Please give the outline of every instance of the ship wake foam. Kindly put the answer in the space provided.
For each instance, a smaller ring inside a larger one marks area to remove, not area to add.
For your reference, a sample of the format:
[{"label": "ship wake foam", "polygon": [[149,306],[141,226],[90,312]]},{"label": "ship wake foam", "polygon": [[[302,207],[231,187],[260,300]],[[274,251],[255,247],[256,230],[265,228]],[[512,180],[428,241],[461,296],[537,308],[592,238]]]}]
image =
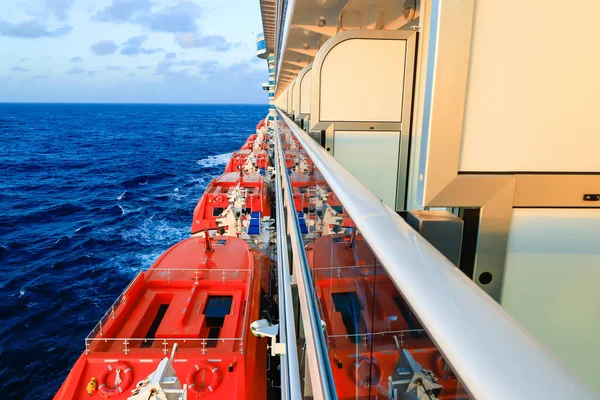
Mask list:
[{"label": "ship wake foam", "polygon": [[230,158],[232,157],[233,153],[225,153],[213,156],[209,156],[199,160],[195,163],[205,168],[214,167],[227,164]]}]

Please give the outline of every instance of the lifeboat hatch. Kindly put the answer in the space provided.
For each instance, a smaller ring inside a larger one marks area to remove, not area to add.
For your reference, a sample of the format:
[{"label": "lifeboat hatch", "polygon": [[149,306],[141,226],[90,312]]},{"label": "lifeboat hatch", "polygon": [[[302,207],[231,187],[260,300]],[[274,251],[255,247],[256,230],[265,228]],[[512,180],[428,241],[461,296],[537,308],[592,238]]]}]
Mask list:
[{"label": "lifeboat hatch", "polygon": [[158,307],[157,313],[148,331],[145,336],[145,339],[152,339],[150,340],[146,340],[142,343],[141,348],[148,348],[152,347],[156,333],[164,317],[169,306],[168,302],[167,304],[160,304],[159,309]]},{"label": "lifeboat hatch", "polygon": [[408,326],[408,330],[410,330],[411,337],[418,337],[421,335],[416,331],[422,328],[419,323],[415,321],[415,318],[412,312],[408,306],[405,302],[401,297],[396,296],[392,298],[394,302],[401,313]]},{"label": "lifeboat hatch", "polygon": [[223,213],[224,209],[223,207],[214,207],[213,210],[213,217],[218,217]]},{"label": "lifeboat hatch", "polygon": [[[209,296],[207,302],[204,312],[205,316],[206,326],[209,328],[208,333],[208,339],[218,339],[220,334],[222,326],[223,328],[225,316],[230,314],[233,296]],[[207,347],[216,347],[218,341],[214,340],[208,342]]]},{"label": "lifeboat hatch", "polygon": [[358,343],[359,338],[357,335],[365,332],[365,323],[361,313],[362,309],[357,294],[354,292],[341,292],[337,293],[331,293],[336,311],[340,313],[347,333],[351,342],[354,344]]}]

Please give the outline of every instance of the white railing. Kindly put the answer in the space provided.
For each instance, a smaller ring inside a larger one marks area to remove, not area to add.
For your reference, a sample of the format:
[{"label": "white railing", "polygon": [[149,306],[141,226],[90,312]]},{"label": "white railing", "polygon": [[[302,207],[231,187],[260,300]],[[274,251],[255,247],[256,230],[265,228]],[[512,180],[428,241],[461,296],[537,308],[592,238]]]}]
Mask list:
[{"label": "white railing", "polygon": [[297,350],[297,341],[291,290],[290,265],[288,255],[287,239],[284,214],[284,205],[282,185],[282,173],[285,169],[285,160],[280,158],[280,143],[276,140],[276,149],[274,153],[276,176],[275,174],[276,216],[277,249],[278,283],[278,297],[280,342],[285,343],[286,353],[282,358],[281,367],[281,387],[282,399],[301,399],[301,389],[300,374]]},{"label": "white railing", "polygon": [[333,400],[337,398],[328,354],[327,341],[324,335],[322,323],[320,317],[319,308],[303,243],[298,220],[295,211],[292,188],[289,176],[286,172],[285,163],[280,133],[276,123],[275,126],[275,139],[279,174],[284,196],[277,199],[283,203],[277,203],[280,209],[286,206],[288,224],[287,229],[290,235],[290,241],[293,253],[297,259],[297,264],[293,270],[297,281],[307,348],[307,357],[309,366],[310,380],[313,392],[313,398],[318,399]]},{"label": "white railing", "polygon": [[596,399],[597,395],[585,385],[552,354],[522,327],[499,305],[412,228],[407,223],[332,157],[278,108],[280,118],[288,127],[341,202],[374,253],[437,347],[451,366],[471,397],[478,399]]}]

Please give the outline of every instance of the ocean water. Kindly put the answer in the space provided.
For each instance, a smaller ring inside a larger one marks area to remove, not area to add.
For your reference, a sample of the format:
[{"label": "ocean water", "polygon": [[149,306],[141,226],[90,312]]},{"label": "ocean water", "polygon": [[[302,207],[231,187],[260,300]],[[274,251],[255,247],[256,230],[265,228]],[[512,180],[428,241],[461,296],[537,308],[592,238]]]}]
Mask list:
[{"label": "ocean water", "polygon": [[225,105],[79,105],[57,104],[0,104],[0,392],[3,398],[51,398],[84,348],[84,339],[116,298],[140,269],[149,267],[158,256],[172,245],[188,236],[194,208],[209,181],[221,173],[231,153],[241,146],[267,112],[267,106]]}]

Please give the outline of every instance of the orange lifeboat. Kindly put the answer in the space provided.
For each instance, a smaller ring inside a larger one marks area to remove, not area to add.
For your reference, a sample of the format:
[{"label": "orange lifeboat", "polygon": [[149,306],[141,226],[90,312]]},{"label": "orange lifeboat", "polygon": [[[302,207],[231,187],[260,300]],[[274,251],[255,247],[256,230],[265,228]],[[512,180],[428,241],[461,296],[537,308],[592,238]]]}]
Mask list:
[{"label": "orange lifeboat", "polygon": [[272,164],[270,164],[267,152],[264,150],[254,151],[249,148],[244,148],[244,147],[240,150],[234,152],[225,169],[225,172],[238,172],[243,171],[243,168],[247,161],[248,157],[255,157],[256,161],[255,160],[254,166],[264,174],[264,170]]},{"label": "orange lifeboat", "polygon": [[161,359],[169,354],[175,343],[179,345],[172,365],[179,380],[188,383],[187,398],[206,397],[218,399],[251,399],[266,398],[267,344],[265,339],[259,339],[250,333],[249,322],[261,318],[261,298],[268,292],[270,259],[262,253],[251,249],[244,240],[232,237],[221,237],[208,241],[204,238],[192,237],[172,246],[148,270],[137,275],[86,340],[86,351],[79,357],[54,399],[89,399],[86,384],[94,377],[100,377],[98,390],[92,393],[92,399],[106,397],[117,400],[124,400],[131,396],[131,382],[143,382],[156,368]]},{"label": "orange lifeboat", "polygon": [[254,215],[260,215],[261,218],[271,216],[271,200],[267,185],[264,181],[263,176],[258,173],[246,175],[242,175],[238,173],[225,173],[211,182],[194,210],[194,214],[191,231],[192,234],[203,231],[206,229],[217,229],[217,220],[221,215],[230,205],[234,201],[233,196],[236,189],[243,191],[243,198],[244,202],[242,210],[237,210],[242,214],[244,218],[250,218]]},{"label": "orange lifeboat", "polygon": [[397,368],[404,349],[425,369],[432,371],[433,377],[441,387],[437,399],[460,399],[468,397],[455,376],[449,372],[441,355],[416,318],[361,236],[337,234],[319,237],[306,246],[307,258],[313,273],[315,289],[320,302],[328,340],[330,358],[338,399],[373,398],[389,398],[389,379]]},{"label": "orange lifeboat", "polygon": [[241,148],[242,150],[251,149],[253,148],[254,143],[258,136],[257,134],[254,134],[249,136],[245,143]]}]

